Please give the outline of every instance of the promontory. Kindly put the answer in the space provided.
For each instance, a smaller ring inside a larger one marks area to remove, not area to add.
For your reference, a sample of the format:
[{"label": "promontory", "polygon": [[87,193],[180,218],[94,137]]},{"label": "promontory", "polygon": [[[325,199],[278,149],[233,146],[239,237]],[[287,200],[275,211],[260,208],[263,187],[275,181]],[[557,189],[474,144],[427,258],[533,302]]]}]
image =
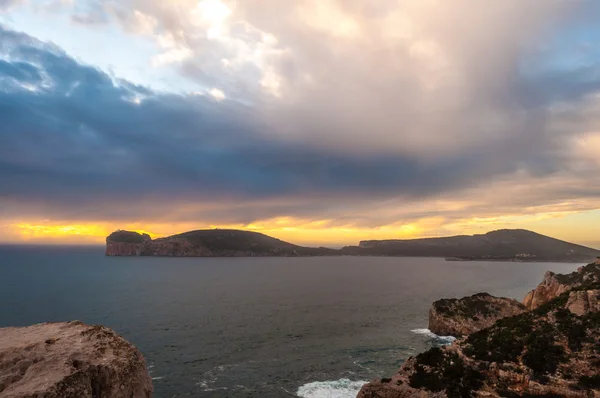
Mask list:
[{"label": "promontory", "polygon": [[[524,301],[524,305],[482,294],[458,300],[447,300],[433,304],[435,310],[443,315],[442,322],[451,326],[470,318],[468,335],[445,347],[436,347],[407,360],[395,375],[368,383],[359,391],[358,398],[485,397],[600,398],[600,259],[567,275],[548,274],[544,280]],[[472,323],[473,318],[482,316],[491,322]],[[453,317],[456,322],[446,322]]]},{"label": "promontory", "polygon": [[513,261],[526,262],[536,261],[581,262],[588,262],[600,255],[599,250],[559,240],[530,231],[517,229],[492,231],[485,234],[432,238],[397,240],[361,241],[358,246],[349,246],[338,249],[300,246],[277,239],[258,232],[228,229],[210,229],[192,231],[166,237],[152,239],[149,235],[130,231],[118,230],[109,235],[106,240],[106,256],[162,256],[185,257],[236,257],[259,256],[337,256],[341,255],[366,256],[444,257],[449,260]]}]

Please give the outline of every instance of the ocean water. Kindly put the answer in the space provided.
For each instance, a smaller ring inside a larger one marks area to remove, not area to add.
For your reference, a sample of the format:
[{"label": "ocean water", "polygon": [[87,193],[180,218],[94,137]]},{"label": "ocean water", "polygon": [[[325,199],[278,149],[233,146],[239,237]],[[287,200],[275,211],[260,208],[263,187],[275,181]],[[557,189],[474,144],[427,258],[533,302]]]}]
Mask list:
[{"label": "ocean water", "polygon": [[391,375],[407,358],[432,346],[450,342],[451,338],[435,336],[426,329],[429,305],[438,298],[460,297],[483,291],[519,299],[542,280],[545,271],[572,272],[580,264],[475,262],[448,262],[435,258],[322,257],[310,258],[104,258],[102,247],[0,247],[0,326],[19,326],[48,321],[80,320],[92,324],[103,324],[114,329],[142,351],[149,365],[157,397],[282,397],[343,398],[355,396],[364,381]]}]

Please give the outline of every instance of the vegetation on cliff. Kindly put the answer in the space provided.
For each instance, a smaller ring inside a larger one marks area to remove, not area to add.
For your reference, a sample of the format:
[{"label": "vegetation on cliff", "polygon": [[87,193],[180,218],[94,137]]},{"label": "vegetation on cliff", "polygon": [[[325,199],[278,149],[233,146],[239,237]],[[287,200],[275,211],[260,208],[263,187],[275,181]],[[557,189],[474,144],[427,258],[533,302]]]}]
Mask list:
[{"label": "vegetation on cliff", "polygon": [[441,335],[451,335],[457,337],[469,334],[488,327],[492,325],[499,319],[519,314],[527,310],[525,306],[513,299],[494,297],[487,293],[480,293],[459,299],[442,299],[434,302],[429,313],[429,329],[434,333]]},{"label": "vegetation on cliff", "polygon": [[[576,300],[600,299],[600,283],[592,277],[598,272],[598,264],[591,264],[578,270],[579,275],[560,276],[561,280],[571,283],[573,287],[533,310],[498,320],[490,327],[477,331],[447,347],[433,349],[409,359],[392,378],[366,384],[358,395],[362,398],[379,397],[419,397],[423,396],[456,397],[473,397],[483,395],[493,397],[591,397],[600,395],[600,307],[596,305],[583,306]],[[488,308],[474,303],[472,307],[454,306],[455,302],[441,300],[436,306],[441,311],[460,317],[486,312]],[[475,301],[486,296],[475,296]]]},{"label": "vegetation on cliff", "polygon": [[107,242],[111,242],[132,243],[134,244],[139,243],[143,243],[152,239],[150,237],[148,234],[142,234],[131,231],[119,230],[110,234],[107,238]]},{"label": "vegetation on cliff", "polygon": [[531,231],[519,229],[505,229],[471,236],[464,235],[448,237],[401,240],[382,240],[362,241],[358,247],[350,247],[343,249],[349,253],[356,254],[402,256],[420,256],[443,257],[464,260],[559,261],[571,262],[590,261],[600,255],[600,251],[549,237]]}]

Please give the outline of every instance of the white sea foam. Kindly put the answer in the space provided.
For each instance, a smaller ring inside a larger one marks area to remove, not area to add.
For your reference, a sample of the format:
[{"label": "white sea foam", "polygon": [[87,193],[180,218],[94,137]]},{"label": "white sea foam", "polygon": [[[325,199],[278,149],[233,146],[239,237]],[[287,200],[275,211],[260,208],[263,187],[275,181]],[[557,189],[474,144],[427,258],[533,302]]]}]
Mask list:
[{"label": "white sea foam", "polygon": [[424,335],[430,339],[440,343],[440,344],[447,345],[451,344],[452,342],[456,340],[456,337],[452,336],[439,336],[435,334],[428,329],[414,329],[410,331],[416,334]]},{"label": "white sea foam", "polygon": [[299,387],[296,395],[303,398],[355,398],[361,388],[366,382],[364,381],[352,381],[343,377],[342,379],[332,381],[316,382],[312,382]]},{"label": "white sea foam", "polygon": [[155,377],[151,377],[152,380],[160,380],[164,378],[164,376],[159,376]]}]

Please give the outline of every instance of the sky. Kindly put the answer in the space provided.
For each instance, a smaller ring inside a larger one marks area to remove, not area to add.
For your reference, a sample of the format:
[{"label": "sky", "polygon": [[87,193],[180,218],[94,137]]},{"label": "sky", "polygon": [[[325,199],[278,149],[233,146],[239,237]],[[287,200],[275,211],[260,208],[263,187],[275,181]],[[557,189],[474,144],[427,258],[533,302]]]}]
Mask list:
[{"label": "sky", "polygon": [[524,228],[563,239],[600,248],[600,24],[600,2],[589,0],[294,0],[0,0],[0,243],[100,243],[116,228],[143,231],[157,237],[200,228],[238,228],[261,232],[299,244],[341,246],[367,239],[428,237],[480,233],[503,228]]}]

